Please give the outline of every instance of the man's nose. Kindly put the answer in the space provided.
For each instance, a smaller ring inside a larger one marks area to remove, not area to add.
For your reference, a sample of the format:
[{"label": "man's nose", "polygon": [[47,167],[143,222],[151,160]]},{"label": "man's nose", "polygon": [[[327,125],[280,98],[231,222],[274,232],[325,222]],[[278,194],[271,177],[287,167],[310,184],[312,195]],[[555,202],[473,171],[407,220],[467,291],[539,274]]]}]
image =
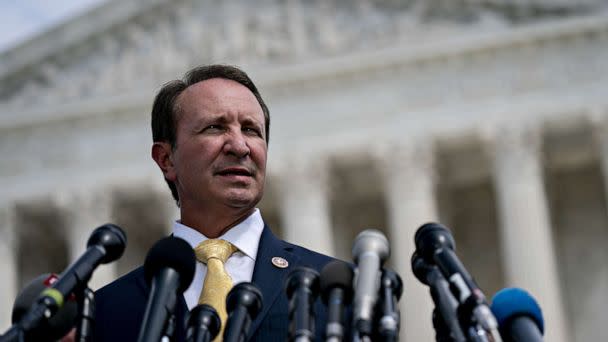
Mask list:
[{"label": "man's nose", "polygon": [[230,132],[228,135],[224,145],[224,152],[228,154],[232,154],[240,158],[247,156],[251,152],[247,142],[246,138],[242,132],[238,131],[239,132]]}]

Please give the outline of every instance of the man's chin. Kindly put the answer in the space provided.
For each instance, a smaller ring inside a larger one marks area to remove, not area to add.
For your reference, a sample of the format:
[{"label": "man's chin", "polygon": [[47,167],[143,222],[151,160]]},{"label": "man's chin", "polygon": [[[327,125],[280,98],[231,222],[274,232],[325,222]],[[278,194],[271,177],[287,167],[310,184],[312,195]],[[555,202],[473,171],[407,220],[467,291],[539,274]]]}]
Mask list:
[{"label": "man's chin", "polygon": [[253,196],[249,194],[231,194],[225,198],[224,202],[228,206],[235,209],[253,209],[257,205],[261,198],[259,197]]}]

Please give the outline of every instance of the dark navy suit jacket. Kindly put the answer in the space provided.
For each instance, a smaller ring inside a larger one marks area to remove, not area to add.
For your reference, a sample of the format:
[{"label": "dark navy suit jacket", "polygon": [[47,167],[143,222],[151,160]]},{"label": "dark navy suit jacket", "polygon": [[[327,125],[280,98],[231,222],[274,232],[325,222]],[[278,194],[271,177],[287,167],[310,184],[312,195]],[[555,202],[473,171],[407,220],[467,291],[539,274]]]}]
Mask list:
[{"label": "dark navy suit jacket", "polygon": [[[252,281],[261,291],[263,295],[263,309],[254,321],[248,334],[247,341],[287,341],[289,325],[288,312],[288,300],[284,290],[284,282],[289,273],[298,266],[307,266],[320,272],[323,266],[333,259],[329,257],[286,242],[275,237],[267,225],[265,226],[260,240]],[[94,333],[94,341],[136,341],[143,318],[148,295],[150,290],[144,278],[143,266],[96,291],[96,321]],[[188,310],[183,296],[179,296],[179,300],[175,312],[177,325],[175,335],[175,341],[185,341],[185,320]],[[325,329],[327,315],[325,306],[317,299],[315,306],[316,321],[315,319],[317,340],[321,340]],[[275,267],[271,261],[272,257],[281,257],[287,260],[289,264],[287,268]]]}]

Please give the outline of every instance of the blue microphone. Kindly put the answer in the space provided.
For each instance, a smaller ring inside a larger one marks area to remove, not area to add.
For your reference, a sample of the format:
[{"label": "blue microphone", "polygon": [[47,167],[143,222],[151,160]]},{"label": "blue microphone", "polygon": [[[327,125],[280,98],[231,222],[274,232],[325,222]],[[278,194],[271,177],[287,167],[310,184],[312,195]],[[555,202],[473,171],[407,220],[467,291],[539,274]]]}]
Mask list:
[{"label": "blue microphone", "polygon": [[497,292],[493,298],[491,306],[491,310],[498,321],[500,334],[505,342],[517,342],[521,341],[532,342],[543,341],[544,323],[541,308],[532,296],[522,289],[516,288],[506,288]]}]

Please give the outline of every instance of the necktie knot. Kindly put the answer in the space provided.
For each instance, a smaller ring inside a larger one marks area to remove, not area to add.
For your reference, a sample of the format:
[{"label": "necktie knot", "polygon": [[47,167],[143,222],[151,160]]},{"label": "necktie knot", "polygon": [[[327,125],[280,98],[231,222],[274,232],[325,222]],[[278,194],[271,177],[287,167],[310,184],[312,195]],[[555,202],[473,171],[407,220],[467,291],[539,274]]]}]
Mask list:
[{"label": "necktie knot", "polygon": [[194,250],[197,258],[201,262],[207,264],[210,259],[218,259],[223,263],[238,249],[229,242],[225,240],[217,239],[210,239],[203,242],[196,246]]}]

